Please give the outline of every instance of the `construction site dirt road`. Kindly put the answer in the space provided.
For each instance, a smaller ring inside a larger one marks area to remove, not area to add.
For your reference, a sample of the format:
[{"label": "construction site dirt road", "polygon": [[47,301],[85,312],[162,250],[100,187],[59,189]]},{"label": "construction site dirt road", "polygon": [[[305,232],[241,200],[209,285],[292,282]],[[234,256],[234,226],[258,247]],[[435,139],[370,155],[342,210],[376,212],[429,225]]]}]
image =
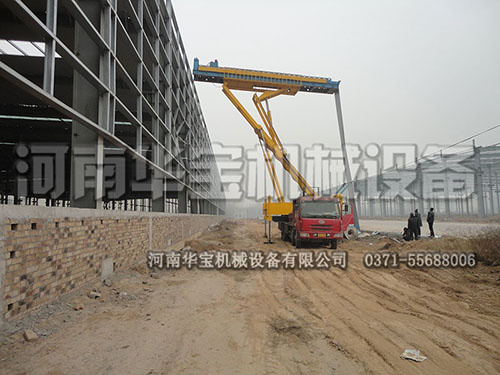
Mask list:
[{"label": "construction site dirt road", "polygon": [[[10,335],[4,332],[0,349],[0,373],[8,374],[336,374],[500,374],[500,267],[480,264],[472,269],[430,269],[416,270],[405,267],[387,270],[365,268],[362,259],[364,252],[386,249],[402,252],[418,249],[451,249],[447,238],[400,244],[386,237],[373,236],[339,244],[339,249],[349,253],[347,270],[332,268],[328,270],[193,270],[159,271],[160,277],[152,277],[145,264],[115,274],[111,287],[98,283],[61,299],[13,326]],[[289,242],[276,241],[271,245],[264,244],[262,221],[227,221],[189,243],[193,250],[257,250],[296,251]],[[399,358],[404,349],[418,349],[427,359],[419,363]],[[22,339],[24,328],[31,328],[41,336],[31,343]],[[99,290],[99,298],[90,299],[87,295],[94,288]]]}]

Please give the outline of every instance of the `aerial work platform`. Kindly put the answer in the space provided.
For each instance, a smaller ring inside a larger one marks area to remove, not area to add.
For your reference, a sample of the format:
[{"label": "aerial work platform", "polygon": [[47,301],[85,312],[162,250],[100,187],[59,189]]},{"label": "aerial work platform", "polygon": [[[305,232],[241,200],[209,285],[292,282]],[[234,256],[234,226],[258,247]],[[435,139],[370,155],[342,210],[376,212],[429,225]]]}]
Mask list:
[{"label": "aerial work platform", "polygon": [[[330,94],[334,94],[346,176],[350,197],[350,202],[353,209],[355,226],[359,229],[357,213],[355,206],[355,195],[348,161],[340,100],[339,81],[335,81],[330,78],[284,73],[227,67],[220,67],[217,60],[211,62],[205,66],[199,64],[199,60],[195,57],[193,69],[194,81],[209,82],[222,84],[222,91],[250,125],[256,134],[261,144],[265,162],[272,182],[277,202],[271,202],[270,195],[263,204],[263,210],[264,218],[269,222],[273,220],[273,216],[285,216],[290,214],[293,209],[292,202],[285,202],[282,189],[272,161],[272,155],[276,158],[299,186],[304,195],[315,197],[319,195],[291,162],[283,145],[274,128],[268,100],[283,95],[295,95],[299,92]],[[252,99],[264,126],[260,125],[237,98],[231,90],[255,92]],[[342,197],[339,193],[338,197],[342,202]]]},{"label": "aerial work platform", "polygon": [[196,57],[194,61],[194,67],[193,71],[195,80],[200,81],[226,84],[230,89],[256,92],[263,92],[269,90],[292,89],[284,94],[294,95],[299,91],[329,94],[333,94],[338,91],[339,87],[340,81],[334,81],[329,78],[308,76],[295,74],[281,73],[226,67],[219,67],[216,59],[207,66],[199,65],[199,61]]}]

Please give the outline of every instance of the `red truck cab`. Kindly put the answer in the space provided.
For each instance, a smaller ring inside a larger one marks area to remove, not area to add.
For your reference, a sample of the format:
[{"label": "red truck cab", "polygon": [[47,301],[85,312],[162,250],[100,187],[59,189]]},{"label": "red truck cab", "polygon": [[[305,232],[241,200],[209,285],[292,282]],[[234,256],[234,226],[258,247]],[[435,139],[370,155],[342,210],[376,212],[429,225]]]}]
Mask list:
[{"label": "red truck cab", "polygon": [[290,240],[298,249],[307,243],[326,244],[330,244],[333,249],[337,249],[337,241],[343,238],[344,231],[347,231],[348,226],[353,223],[353,215],[348,212],[348,204],[344,205],[338,197],[330,197],[304,196],[293,200],[293,209],[292,213],[279,219],[279,226],[282,240]]}]

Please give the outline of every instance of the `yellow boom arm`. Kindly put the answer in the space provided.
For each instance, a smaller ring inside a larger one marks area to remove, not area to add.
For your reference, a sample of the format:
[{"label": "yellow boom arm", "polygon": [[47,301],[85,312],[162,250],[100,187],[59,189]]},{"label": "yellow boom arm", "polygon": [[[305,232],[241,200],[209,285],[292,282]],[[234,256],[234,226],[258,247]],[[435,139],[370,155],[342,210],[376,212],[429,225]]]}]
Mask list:
[{"label": "yellow boom arm", "polygon": [[[264,143],[266,150],[271,151],[277,160],[282,164],[284,168],[299,185],[304,193],[311,196],[315,195],[314,191],[304,178],[293,165],[288,158],[276,133],[272,125],[272,121],[270,117],[270,113],[265,111],[262,105],[261,98],[254,94],[253,100],[262,119],[266,127],[267,131],[259,124],[256,121],[243,106],[224,82],[222,90],[228,98],[252,127],[260,140]],[[281,188],[278,181],[277,177],[268,152],[265,155],[266,163],[273,182],[273,187],[276,186],[280,189],[274,188],[279,202],[283,202],[284,200]],[[282,93],[273,92],[275,97]],[[264,92],[261,96],[265,95],[269,92]]]},{"label": "yellow boom arm", "polygon": [[[285,202],[282,190],[272,160],[272,154],[282,164],[284,168],[298,184],[304,194],[311,196],[317,195],[313,189],[290,161],[278,136],[273,126],[272,119],[268,104],[269,99],[282,95],[295,95],[298,91],[332,94],[338,91],[339,82],[327,78],[242,69],[219,67],[217,61],[211,63],[207,66],[201,66],[196,58],[193,71],[195,80],[199,81],[221,83],[223,92],[251,126],[259,139],[263,151],[266,167],[269,173],[278,203],[272,203],[269,196],[263,205],[265,219],[271,221],[273,215],[285,215],[291,213],[293,208],[291,202]],[[231,90],[249,91],[254,92],[253,101],[265,127],[263,127],[255,120],[235,96]],[[262,103],[266,102],[266,110]]]}]

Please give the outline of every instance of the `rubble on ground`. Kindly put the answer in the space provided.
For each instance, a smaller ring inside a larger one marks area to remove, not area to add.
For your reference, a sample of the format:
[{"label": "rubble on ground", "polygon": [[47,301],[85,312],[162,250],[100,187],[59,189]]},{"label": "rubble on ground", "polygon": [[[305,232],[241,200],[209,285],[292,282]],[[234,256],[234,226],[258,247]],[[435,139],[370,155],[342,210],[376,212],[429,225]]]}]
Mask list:
[{"label": "rubble on ground", "polygon": [[84,305],[81,303],[77,303],[79,304],[74,305],[74,307],[73,307],[75,311],[79,311],[84,309]]},{"label": "rubble on ground", "polygon": [[32,330],[30,329],[28,329],[24,331],[23,336],[25,340],[29,342],[34,341],[38,339],[38,335]]},{"label": "rubble on ground", "polygon": [[101,293],[100,291],[93,289],[95,290],[90,291],[88,295],[89,298],[94,299],[100,298],[102,294]]}]

